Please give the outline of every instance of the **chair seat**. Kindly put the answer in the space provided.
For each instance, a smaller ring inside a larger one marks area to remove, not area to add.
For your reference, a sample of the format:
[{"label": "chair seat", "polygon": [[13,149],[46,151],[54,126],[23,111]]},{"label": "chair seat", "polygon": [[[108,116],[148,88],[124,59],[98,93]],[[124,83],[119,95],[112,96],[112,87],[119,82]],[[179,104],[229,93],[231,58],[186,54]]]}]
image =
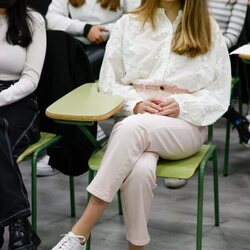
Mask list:
[{"label": "chair seat", "polygon": [[188,179],[192,177],[199,166],[202,160],[206,155],[211,146],[210,144],[206,145],[203,145],[197,153],[187,158],[179,160],[168,160],[160,158],[157,165],[156,175],[159,177],[168,178],[173,178]]},{"label": "chair seat", "polygon": [[44,145],[50,141],[55,137],[56,137],[56,134],[49,133],[45,132],[40,132],[41,137],[40,137],[39,141],[31,145],[18,157],[17,162],[18,163],[19,163],[32,154],[39,148]]},{"label": "chair seat", "polygon": [[[206,155],[206,154],[211,146],[210,144],[206,145],[203,145],[199,151],[195,154],[194,155],[184,159],[180,160],[168,160],[160,158],[157,165],[156,175],[159,177],[168,178],[173,178],[188,179],[192,177],[193,176],[201,161]],[[105,147],[93,154],[89,160],[89,168],[94,171],[98,170],[105,151],[107,147]]]}]

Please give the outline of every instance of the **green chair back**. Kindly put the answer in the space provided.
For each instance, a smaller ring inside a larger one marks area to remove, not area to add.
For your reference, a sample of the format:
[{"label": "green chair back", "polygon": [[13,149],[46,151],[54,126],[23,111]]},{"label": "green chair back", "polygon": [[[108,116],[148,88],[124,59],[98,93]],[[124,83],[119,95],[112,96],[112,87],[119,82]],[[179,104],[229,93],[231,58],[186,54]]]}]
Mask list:
[{"label": "green chair back", "polygon": [[39,141],[31,145],[18,157],[17,162],[18,163],[19,163],[24,160],[28,158],[26,157],[29,157],[38,149],[52,140],[52,139],[56,137],[56,134],[48,133],[44,132],[40,132],[40,137]]}]

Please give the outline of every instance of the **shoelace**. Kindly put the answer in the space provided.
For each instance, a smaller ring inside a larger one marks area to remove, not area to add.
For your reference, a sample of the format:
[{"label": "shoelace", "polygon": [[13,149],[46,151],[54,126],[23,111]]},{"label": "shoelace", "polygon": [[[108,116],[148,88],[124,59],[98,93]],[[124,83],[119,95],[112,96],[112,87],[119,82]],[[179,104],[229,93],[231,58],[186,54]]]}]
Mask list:
[{"label": "shoelace", "polygon": [[[76,245],[76,241],[75,243],[74,238],[75,237],[64,234],[60,235],[63,237],[64,236],[68,236],[65,239],[65,241],[61,243],[60,247],[58,248],[61,249],[66,249],[66,250],[70,248],[68,247],[71,247],[73,242],[74,245]],[[79,239],[79,243],[82,245],[84,245],[86,240],[84,236],[80,236],[76,235],[74,236]]]},{"label": "shoelace", "polygon": [[23,222],[21,220],[17,220],[17,221],[13,223],[10,227],[10,230],[12,234],[13,232],[14,231],[24,232],[25,231],[25,227]]}]

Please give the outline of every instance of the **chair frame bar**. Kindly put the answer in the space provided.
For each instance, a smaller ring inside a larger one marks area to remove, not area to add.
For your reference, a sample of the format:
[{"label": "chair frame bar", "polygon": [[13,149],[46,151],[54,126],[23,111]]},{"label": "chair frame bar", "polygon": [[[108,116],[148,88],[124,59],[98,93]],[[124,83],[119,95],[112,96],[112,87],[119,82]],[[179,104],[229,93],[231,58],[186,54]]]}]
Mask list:
[{"label": "chair frame bar", "polygon": [[[228,176],[229,155],[230,143],[230,136],[231,128],[231,124],[227,119],[226,126],[226,135],[224,151],[224,159],[223,174],[225,177]],[[230,105],[232,105],[232,94],[236,86],[240,87],[239,88],[239,95],[238,99],[239,103],[239,113],[242,114],[242,103],[241,98],[242,94],[240,78],[238,77],[236,77],[232,79],[232,85],[231,92]],[[240,142],[241,144],[241,141]]]},{"label": "chair frame bar", "polygon": [[[31,218],[32,229],[37,232],[37,167],[38,157],[43,154],[46,149],[60,141],[63,138],[59,135],[56,135],[56,136],[50,139],[49,141],[38,148],[28,156],[23,159],[22,161],[29,159],[31,159],[31,215],[32,213]],[[75,201],[74,182],[74,178],[73,176],[69,176],[70,195],[70,199],[71,217],[75,217]]]},{"label": "chair frame bar", "polygon": [[218,175],[217,156],[216,147],[215,145],[211,145],[211,147],[208,152],[207,154],[201,162],[198,171],[198,187],[197,208],[197,219],[196,240],[196,250],[201,250],[202,248],[202,238],[203,216],[203,203],[204,183],[204,179],[206,163],[209,161],[207,160],[212,160],[213,164],[213,171],[214,193],[214,208],[215,226],[219,226],[219,200]]}]

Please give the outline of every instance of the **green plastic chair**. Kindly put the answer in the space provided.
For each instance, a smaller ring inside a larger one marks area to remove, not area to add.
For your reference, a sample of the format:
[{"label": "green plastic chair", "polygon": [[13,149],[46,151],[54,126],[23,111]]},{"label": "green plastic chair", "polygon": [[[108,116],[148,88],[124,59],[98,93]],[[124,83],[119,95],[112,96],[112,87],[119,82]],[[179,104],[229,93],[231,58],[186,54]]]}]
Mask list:
[{"label": "green plastic chair", "polygon": [[[223,174],[224,176],[228,176],[229,157],[230,137],[231,127],[231,123],[227,120],[226,125],[226,135],[224,151],[224,161]],[[240,78],[238,77],[236,77],[232,79],[231,88],[231,92],[230,105],[233,105],[234,100],[233,99],[233,93],[236,87],[236,86],[240,86]],[[239,112],[242,113],[242,108],[241,95],[240,93],[239,100]],[[241,90],[238,91],[241,92]]]},{"label": "green plastic chair", "polygon": [[[37,160],[40,155],[44,153],[44,151],[61,140],[61,136],[60,135],[52,134],[53,133],[40,132],[41,137],[39,141],[29,146],[18,158],[16,162],[19,163],[27,159],[31,159],[31,201],[32,223],[32,227],[34,231],[37,231]],[[75,206],[74,185],[74,179],[71,175],[69,178],[70,188],[71,211],[71,216],[75,218]]]},{"label": "green plastic chair", "polygon": [[[216,147],[212,142],[212,126],[209,126],[209,130],[208,143],[203,145],[201,149],[194,155],[185,159],[179,160],[169,160],[161,159],[158,161],[156,173],[157,177],[166,178],[189,179],[198,171],[198,188],[197,211],[197,222],[196,245],[196,250],[202,250],[202,235],[203,213],[203,195],[204,177],[206,165],[209,160],[212,160],[213,166],[214,190],[214,202],[215,222],[215,226],[219,226],[219,206],[218,183],[217,156]],[[99,170],[100,163],[105,151],[105,148],[102,149],[93,154],[89,161],[89,184],[94,177],[94,172]],[[121,201],[120,197],[120,193],[118,191],[119,214],[122,214]],[[90,244],[91,238],[88,239],[86,249],[90,250]]]}]

